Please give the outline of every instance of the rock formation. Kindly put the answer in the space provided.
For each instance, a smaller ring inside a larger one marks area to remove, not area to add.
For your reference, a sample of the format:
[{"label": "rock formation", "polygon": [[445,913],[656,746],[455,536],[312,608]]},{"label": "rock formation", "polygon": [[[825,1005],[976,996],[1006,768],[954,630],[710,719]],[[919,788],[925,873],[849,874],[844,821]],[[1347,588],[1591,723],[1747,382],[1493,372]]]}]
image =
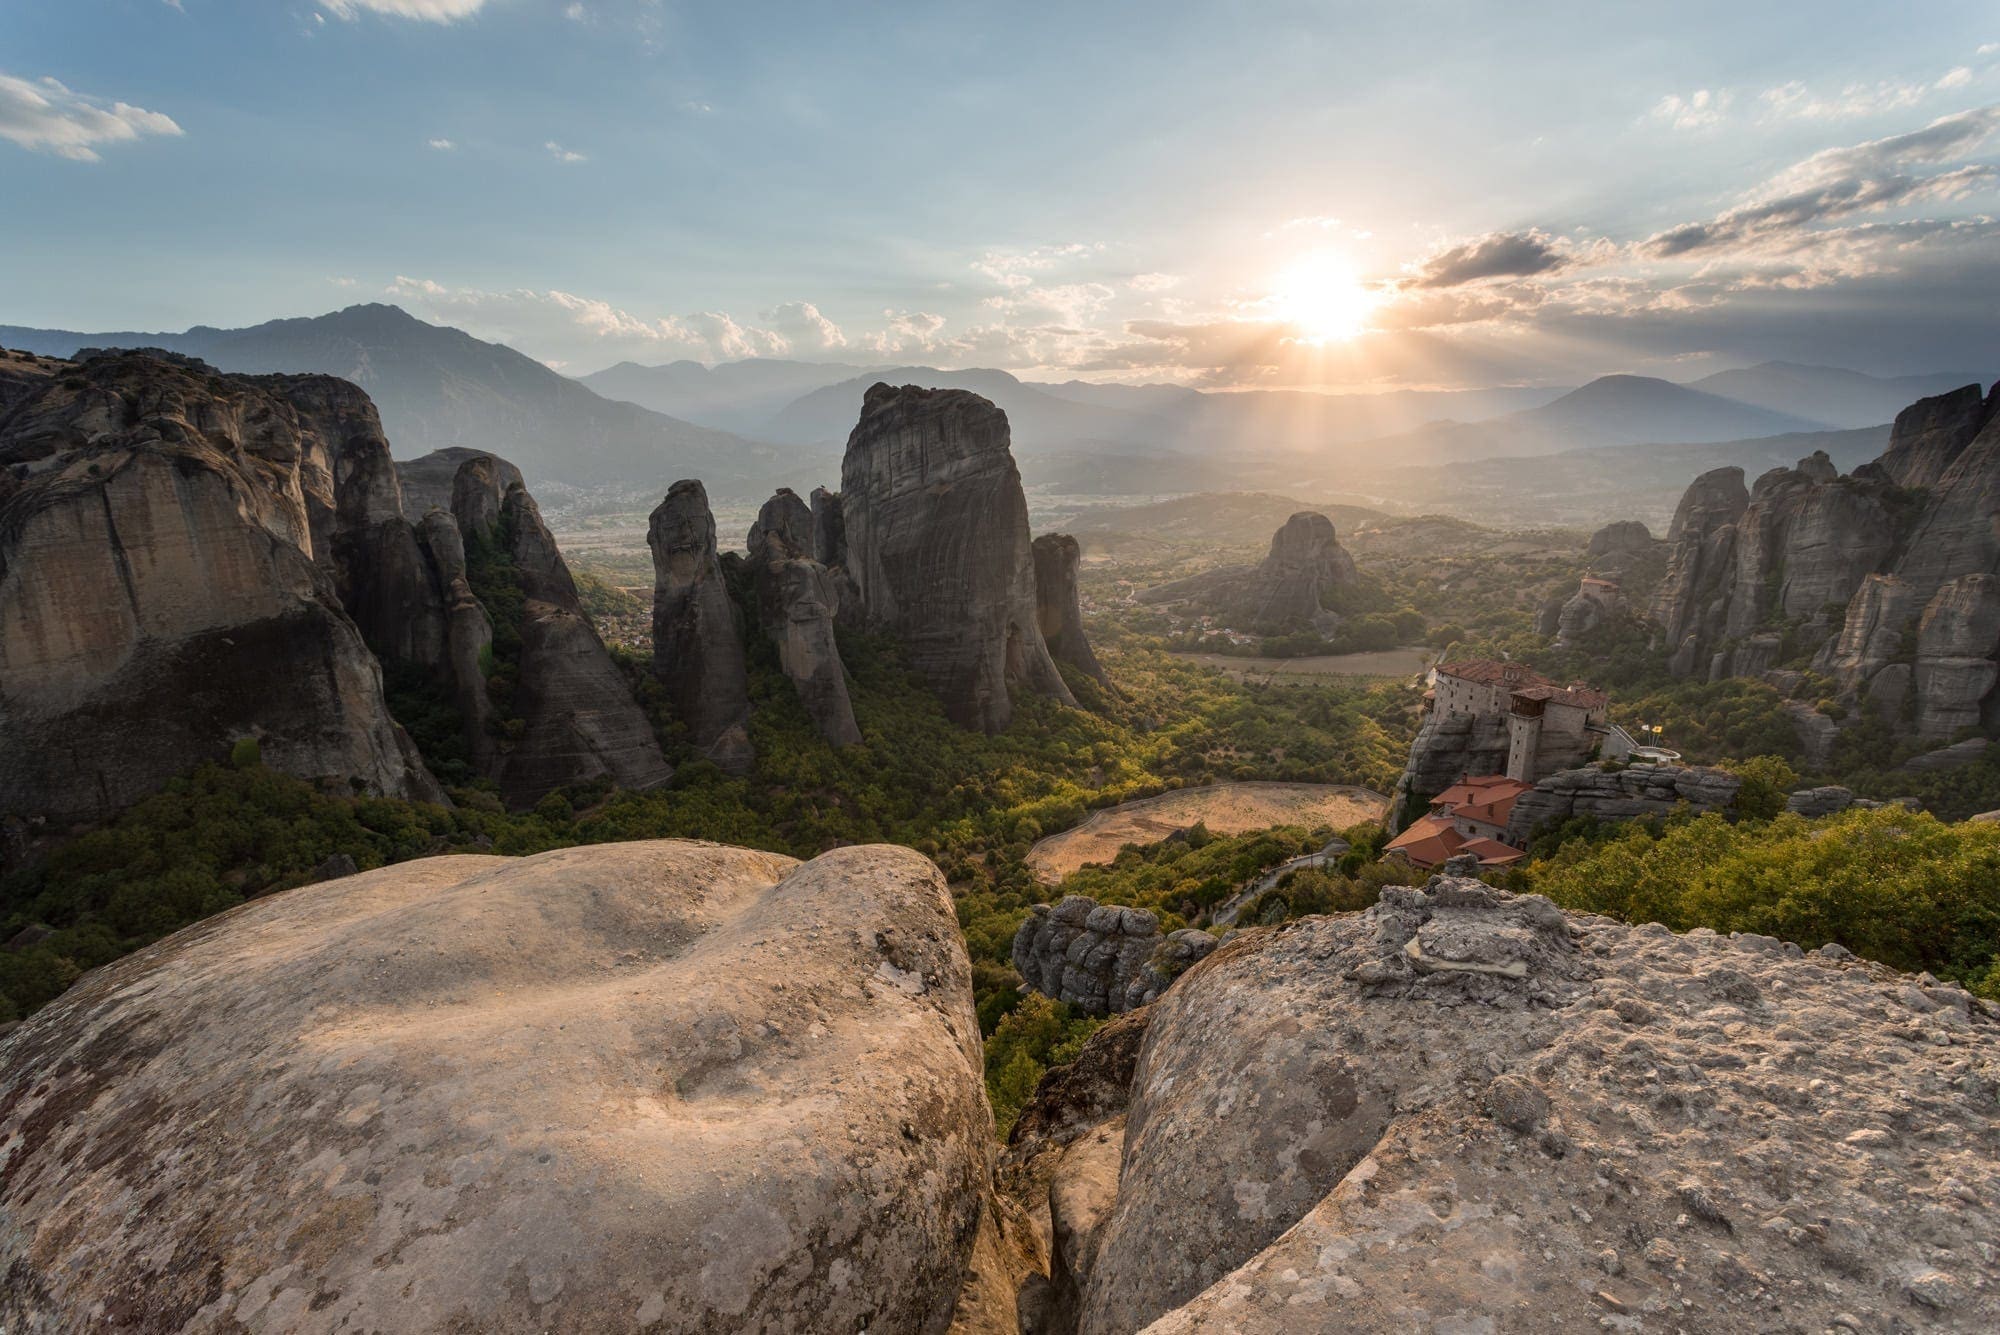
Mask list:
[{"label": "rock formation", "polygon": [[911,667],[928,680],[955,724],[990,731],[1004,730],[1011,718],[1010,683],[1075,705],[1041,634],[1025,498],[1011,453],[1006,415],[971,392],[878,384],[868,390],[843,460],[840,502],[846,574],[855,583],[859,623],[901,640]]},{"label": "rock formation", "polygon": [[813,559],[830,569],[845,566],[847,560],[844,515],[840,496],[822,487],[813,489],[810,499],[814,536]]},{"label": "rock formation", "polygon": [[1428,799],[1467,775],[1505,774],[1508,766],[1510,743],[1509,727],[1506,714],[1446,714],[1428,709],[1422,717],[1405,766],[1392,795],[1385,823],[1393,834],[1401,828],[1406,807],[1413,797]]},{"label": "rock formation", "polygon": [[747,568],[759,626],[778,647],[781,664],[820,734],[835,746],[855,745],[863,739],[852,708],[834,629],[841,598],[840,580],[815,558],[815,515],[789,488],[781,488],[761,509],[748,537]]},{"label": "rock formation", "polygon": [[1607,621],[1623,607],[1622,587],[1614,581],[1587,576],[1580,581],[1578,592],[1562,604],[1555,620],[1555,639],[1558,647],[1566,647]]},{"label": "rock formation", "polygon": [[[555,787],[605,778],[626,789],[643,790],[663,784],[672,774],[648,722],[581,605],[574,582],[531,496],[520,483],[508,486],[498,522],[525,599],[520,625],[520,676],[511,707],[525,727],[504,749],[496,775],[503,797],[516,806],[530,805]],[[479,460],[461,467],[461,477],[479,468]]]},{"label": "rock formation", "polygon": [[1608,560],[1651,551],[1656,541],[1643,521],[1615,521],[1600,528],[1592,535],[1587,546],[1586,556],[1593,561]]},{"label": "rock formation", "polygon": [[1993,688],[2000,675],[2000,637],[1989,636],[1992,592],[1974,581],[2000,576],[2000,394],[1971,386],[1914,404],[1899,415],[1884,455],[1841,478],[1821,454],[1765,476],[1740,508],[1725,470],[1706,475],[1691,488],[1675,520],[1673,561],[1653,607],[1673,671],[1680,675],[1759,675],[1774,667],[1785,644],[1835,680],[1844,701],[1887,718],[1908,736],[1939,740],[1964,727],[1991,725],[1998,710]]},{"label": "rock formation", "polygon": [[1081,550],[1075,538],[1064,534],[1047,534],[1035,539],[1032,545],[1036,583],[1039,627],[1053,657],[1059,662],[1066,662],[1108,688],[1111,682],[1090,647],[1083,628],[1077,576]]},{"label": "rock formation", "polygon": [[432,508],[452,511],[457,474],[470,460],[483,459],[489,462],[481,467],[492,469],[491,485],[496,507],[509,487],[524,480],[520,470],[510,462],[496,455],[466,447],[447,447],[396,465],[403,496],[403,513],[415,523]]},{"label": "rock formation", "polygon": [[1668,764],[1637,764],[1609,770],[1593,766],[1563,771],[1545,778],[1515,800],[1508,828],[1509,839],[1523,842],[1540,828],[1576,816],[1591,816],[1610,821],[1670,814],[1684,803],[1698,812],[1726,809],[1733,804],[1742,781],[1730,772],[1716,768],[1679,766]]},{"label": "rock formation", "polygon": [[1355,581],[1358,572],[1350,554],[1339,544],[1332,521],[1318,512],[1300,512],[1290,517],[1274,534],[1268,556],[1259,565],[1226,567],[1143,591],[1140,601],[1155,604],[1185,601],[1228,619],[1237,628],[1267,632],[1294,631],[1311,626],[1330,631],[1339,621],[1325,606],[1336,590]]},{"label": "rock formation", "polygon": [[108,817],[200,761],[226,757],[237,739],[256,738],[265,764],[301,777],[338,776],[384,794],[441,801],[444,796],[387,712],[379,668],[325,570],[314,563],[312,512],[333,512],[325,470],[310,468],[300,412],[277,387],[219,375],[197,363],[118,354],[68,366],[32,385],[22,372],[0,434],[0,680],[0,808],[73,820]]},{"label": "rock formation", "polygon": [[654,671],[665,684],[696,749],[731,773],[747,772],[755,759],[748,733],[747,674],[739,612],[731,597],[717,553],[715,524],[702,483],[685,480],[675,483],[650,518],[648,538],[655,568],[654,631]]},{"label": "rock formation", "polygon": [[1015,934],[1011,949],[1012,963],[1031,988],[1092,1015],[1126,1012],[1153,1001],[1183,971],[1215,949],[1216,938],[1195,928],[1162,935],[1156,914],[1144,909],[1101,904],[1085,896],[1070,895],[1054,906],[1036,904]]},{"label": "rock formation", "polygon": [[1045,1212],[1051,1267],[1021,1288],[1022,1330],[1045,1335],[1428,1331],[1461,1333],[1618,1328],[1729,1332],[1912,1329],[1982,1332],[2000,1320],[2000,1258],[1967,1243],[2000,1225],[2000,1125],[1994,1008],[1962,991],[1859,962],[1835,945],[1813,955],[1769,938],[1628,926],[1443,873],[1422,889],[1388,888],[1365,914],[1312,918],[1236,938],[1186,975],[1151,1008],[1099,1033],[1073,1068],[1050,1075],[1019,1120],[998,1178],[1025,1208]]},{"label": "rock formation", "polygon": [[430,858],[260,899],[92,974],[1,1043],[0,1322],[10,1330],[71,1330],[91,1312],[133,1330],[496,1332],[833,1330],[935,1335],[949,1324],[990,1196],[990,1135],[969,966],[945,883],[928,861],[901,847],[842,848],[803,864],[772,854],[670,840],[570,849],[519,860],[470,855]]}]

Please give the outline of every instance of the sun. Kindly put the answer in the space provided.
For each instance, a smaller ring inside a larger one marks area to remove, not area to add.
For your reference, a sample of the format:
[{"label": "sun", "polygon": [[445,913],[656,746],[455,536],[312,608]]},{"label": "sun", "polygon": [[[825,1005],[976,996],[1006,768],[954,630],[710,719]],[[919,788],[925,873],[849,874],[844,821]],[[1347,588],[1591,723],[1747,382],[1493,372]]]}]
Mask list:
[{"label": "sun", "polygon": [[1342,257],[1324,251],[1302,257],[1275,280],[1272,307],[1279,318],[1295,327],[1301,340],[1315,345],[1352,338],[1362,332],[1377,301],[1376,295],[1358,279],[1352,267]]}]

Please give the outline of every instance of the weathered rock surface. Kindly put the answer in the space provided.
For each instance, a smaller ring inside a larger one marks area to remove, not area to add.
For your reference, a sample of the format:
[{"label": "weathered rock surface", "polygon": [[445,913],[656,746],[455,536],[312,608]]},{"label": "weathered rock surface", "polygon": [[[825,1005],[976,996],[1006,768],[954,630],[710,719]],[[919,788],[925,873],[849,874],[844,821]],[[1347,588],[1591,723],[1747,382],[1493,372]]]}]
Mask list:
[{"label": "weathered rock surface", "polygon": [[1990,574],[1967,574],[1945,583],[1925,609],[1918,630],[1914,683],[1916,703],[1915,733],[1928,739],[1946,739],[1963,728],[1991,724],[1996,706],[1993,688],[2000,675],[2000,576]]},{"label": "weathered rock surface", "polygon": [[854,716],[834,628],[840,608],[842,581],[814,558],[816,519],[811,509],[788,488],[781,488],[762,508],[748,535],[746,564],[759,625],[779,649],[781,664],[820,734],[836,746],[859,744],[863,737]]},{"label": "weathered rock surface", "polygon": [[1017,932],[1010,951],[1014,966],[1031,988],[1095,1016],[1122,1012],[1147,1004],[1165,990],[1180,973],[1214,949],[1217,938],[1193,928],[1162,935],[1156,914],[1144,909],[1099,904],[1086,896],[1070,895],[1054,906],[1036,904]]},{"label": "weathered rock surface", "polygon": [[[1993,685],[2000,675],[2000,636],[1988,637],[1989,596],[1963,581],[2000,577],[2000,387],[1986,395],[1976,385],[1916,403],[1899,415],[1884,455],[1843,478],[1821,454],[1765,475],[1737,516],[1729,480],[1709,473],[1691,488],[1674,523],[1675,554],[1654,606],[1672,671],[1680,675],[1764,675],[1774,658],[1749,642],[1753,635],[1778,636],[1811,652],[1815,668],[1834,677],[1845,703],[1865,706],[1910,736],[1935,740],[1967,726],[1994,726]],[[1929,653],[1917,646],[1925,625],[1932,627]]]},{"label": "weathered rock surface", "polygon": [[1111,681],[1090,647],[1083,626],[1077,575],[1081,557],[1077,539],[1065,534],[1047,534],[1035,539],[1032,545],[1036,583],[1039,627],[1053,657],[1059,662],[1066,662],[1108,688]]},{"label": "weathered rock surface", "polygon": [[901,639],[911,666],[930,682],[955,724],[990,731],[1004,730],[1011,718],[1010,683],[1074,705],[1038,627],[1034,566],[1025,499],[1011,452],[1006,415],[988,401],[966,391],[876,385],[868,390],[843,460],[840,501],[847,575],[855,582],[861,624]]},{"label": "weathered rock surface", "polygon": [[604,777],[627,789],[642,790],[658,786],[673,775],[649,723],[581,605],[574,583],[532,496],[518,483],[509,486],[501,511],[500,531],[505,534],[526,601],[521,624],[521,672],[513,706],[526,728],[503,750],[497,776],[503,797],[516,806],[530,805],[554,788]]},{"label": "weathered rock surface", "polygon": [[[1234,938],[1150,1007],[1126,1108],[1099,1094],[1071,1115],[1042,1116],[1009,1146],[1008,1161],[1049,1164],[1044,1198],[1086,1245],[1081,1324],[1023,1325],[1040,1335],[1426,1331],[1464,1333],[1616,1328],[1732,1332],[1922,1329],[1981,1332],[2000,1320],[2000,1257],[1974,1243],[2000,1223],[2000,1067],[1992,1009],[1963,992],[1859,962],[1835,946],[1811,956],[1771,938],[1627,926],[1441,874],[1421,890],[1389,888],[1367,913],[1309,919]],[[1096,1135],[1113,1129],[1125,1122],[1109,1218]],[[1054,1285],[1032,1283],[1060,1318]]]},{"label": "weathered rock surface", "polygon": [[1566,647],[1606,622],[1623,607],[1623,598],[1619,585],[1602,579],[1587,578],[1580,582],[1579,590],[1562,604],[1555,620],[1555,642],[1560,647]]},{"label": "weathered rock surface", "polygon": [[718,557],[714,519],[700,481],[676,482],[651,516],[648,535],[656,576],[654,607],[654,672],[665,683],[697,749],[729,772],[746,772],[755,760],[748,732],[748,684],[739,611],[730,595]]},{"label": "weathered rock surface", "polygon": [[1412,796],[1427,800],[1467,775],[1504,774],[1508,765],[1509,731],[1504,715],[1443,714],[1427,710],[1421,721],[1404,770],[1391,797],[1387,815],[1392,830],[1401,828],[1401,817]]},{"label": "weathered rock surface", "polygon": [[1901,769],[1912,772],[1936,772],[1964,767],[1978,760],[1992,744],[1989,738],[1975,737],[1918,755],[1903,763]]},{"label": "weathered rock surface", "polygon": [[117,354],[21,383],[0,427],[0,722],[0,808],[72,820],[111,815],[202,760],[223,758],[238,738],[256,737],[265,764],[301,777],[339,776],[381,793],[437,801],[444,796],[386,710],[378,665],[314,555],[312,511],[333,511],[324,462],[307,459],[313,434],[280,391],[189,363]]},{"label": "weathered rock surface", "polygon": [[968,964],[943,879],[922,857],[898,847],[842,848],[809,862],[706,844],[656,841],[560,851],[520,860],[463,856],[428,859],[261,899],[92,974],[0,1043],[0,1323],[12,1330],[72,1330],[87,1319],[140,1330],[287,1332],[859,1331],[937,1335],[949,1322],[989,1191],[990,1134]]},{"label": "weathered rock surface", "polygon": [[1545,778],[1515,800],[1507,831],[1511,839],[1524,840],[1540,828],[1576,816],[1594,816],[1604,820],[1624,820],[1671,813],[1683,802],[1698,812],[1724,809],[1732,805],[1742,782],[1734,775],[1722,769],[1661,764],[1636,764],[1612,770],[1593,766],[1563,771]]}]

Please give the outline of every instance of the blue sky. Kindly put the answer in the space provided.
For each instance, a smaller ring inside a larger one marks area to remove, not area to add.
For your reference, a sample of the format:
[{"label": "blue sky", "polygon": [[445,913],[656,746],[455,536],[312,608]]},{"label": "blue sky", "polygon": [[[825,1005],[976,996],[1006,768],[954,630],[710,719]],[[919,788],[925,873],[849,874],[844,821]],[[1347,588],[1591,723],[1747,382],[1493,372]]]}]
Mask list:
[{"label": "blue sky", "polygon": [[1754,5],[1194,4],[697,4],[642,0],[4,0],[0,29],[0,322],[96,329],[235,325],[377,299],[508,342],[563,368],[754,355],[1003,366],[1028,374],[1234,385],[1369,386],[1571,381],[1612,369],[1683,376],[1772,356],[1889,371],[1994,369],[2000,336],[2000,14],[1991,3]]}]

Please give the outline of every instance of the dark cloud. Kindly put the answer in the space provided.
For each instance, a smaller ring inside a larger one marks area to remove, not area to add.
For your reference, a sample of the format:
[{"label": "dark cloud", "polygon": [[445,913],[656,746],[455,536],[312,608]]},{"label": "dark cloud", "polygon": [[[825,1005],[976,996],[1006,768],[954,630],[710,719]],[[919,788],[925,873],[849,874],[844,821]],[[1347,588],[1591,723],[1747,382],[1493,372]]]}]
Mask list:
[{"label": "dark cloud", "polygon": [[1647,239],[1638,249],[1648,259],[1673,259],[1798,240],[1816,226],[1886,209],[1955,200],[1996,180],[1994,168],[1974,164],[1935,174],[1918,174],[1909,168],[1938,163],[1976,148],[2000,126],[2000,104],[1944,117],[1920,130],[1852,146],[1823,150],[1769,181],[1750,202],[1724,212],[1711,219],[1683,224]]},{"label": "dark cloud", "polygon": [[1436,253],[1424,260],[1412,285],[1421,288],[1447,288],[1494,278],[1517,278],[1552,273],[1567,267],[1573,261],[1562,241],[1538,230],[1490,233]]}]

